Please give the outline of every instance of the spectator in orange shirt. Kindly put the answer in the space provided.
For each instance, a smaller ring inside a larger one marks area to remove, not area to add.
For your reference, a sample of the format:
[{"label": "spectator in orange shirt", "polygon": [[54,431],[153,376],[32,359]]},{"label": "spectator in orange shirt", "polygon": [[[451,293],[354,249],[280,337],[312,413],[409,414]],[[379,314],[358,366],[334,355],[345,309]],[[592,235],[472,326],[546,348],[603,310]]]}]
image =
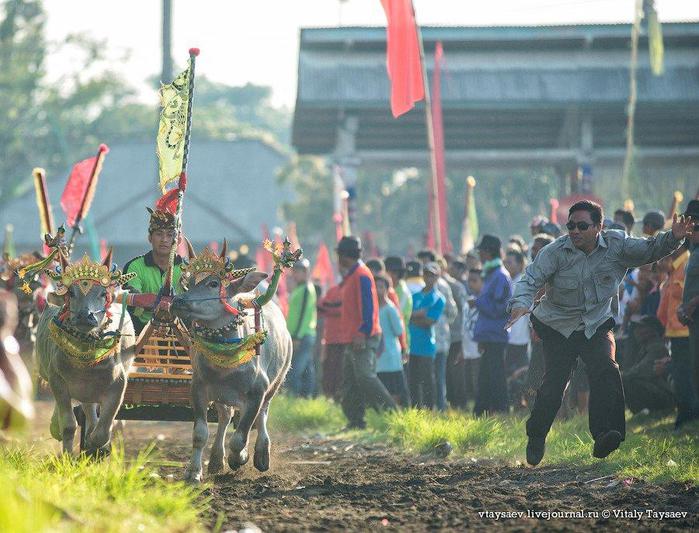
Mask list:
[{"label": "spectator in orange shirt", "polygon": [[661,288],[661,298],[657,313],[658,318],[665,328],[665,336],[670,342],[671,360],[670,371],[673,378],[675,396],[677,401],[677,416],[674,428],[679,429],[684,423],[699,417],[699,403],[692,384],[692,369],[689,345],[689,332],[688,327],[680,322],[677,315],[677,309],[681,305],[685,281],[686,267],[689,256],[687,241],[672,254],[659,262],[659,269],[667,274],[667,278]]}]

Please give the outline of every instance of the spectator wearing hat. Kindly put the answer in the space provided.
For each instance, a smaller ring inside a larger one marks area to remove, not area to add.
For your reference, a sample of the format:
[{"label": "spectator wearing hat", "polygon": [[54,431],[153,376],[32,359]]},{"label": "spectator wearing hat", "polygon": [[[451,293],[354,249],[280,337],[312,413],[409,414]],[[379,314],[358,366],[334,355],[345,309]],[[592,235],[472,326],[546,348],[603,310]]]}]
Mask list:
[{"label": "spectator wearing hat", "polygon": [[558,410],[573,366],[579,356],[585,362],[590,384],[589,412],[590,431],[594,440],[593,457],[604,458],[617,449],[625,437],[624,396],[618,365],[615,360],[614,317],[612,302],[628,269],[659,260],[676,249],[690,230],[690,223],[682,217],[673,219],[672,230],[648,239],[636,239],[616,230],[602,231],[603,212],[599,204],[585,200],[571,206],[567,223],[568,235],[543,248],[517,284],[511,303],[511,324],[529,313],[536,294],[545,286],[545,295],[533,310],[531,321],[543,344],[546,371],[527,425],[527,462],[534,466],[542,460],[545,450],[545,439]]},{"label": "spectator wearing hat", "polygon": [[403,321],[405,333],[406,355],[409,350],[410,343],[408,326],[412,312],[412,295],[404,278],[406,271],[404,260],[400,257],[394,256],[388,256],[385,260],[385,265],[386,271],[392,282],[393,289],[398,297],[399,304],[398,308],[401,314]]},{"label": "spectator wearing hat", "polygon": [[413,294],[413,310],[409,326],[411,340],[408,373],[409,388],[413,406],[433,409],[436,399],[435,368],[434,362],[437,352],[437,343],[435,331],[435,325],[444,311],[445,303],[444,297],[436,288],[440,273],[440,266],[435,262],[428,262],[423,268],[424,287],[419,291]]},{"label": "spectator wearing hat", "polygon": [[660,210],[652,210],[645,214],[642,220],[642,230],[644,235],[652,237],[664,228],[666,219],[665,214]]},{"label": "spectator wearing hat", "polygon": [[422,263],[418,261],[410,261],[406,263],[406,285],[411,294],[418,292],[425,286],[423,275]]},{"label": "spectator wearing hat", "polygon": [[674,399],[670,385],[665,377],[656,373],[656,362],[667,358],[668,354],[663,338],[665,328],[658,318],[654,316],[648,315],[643,317],[637,322],[634,332],[640,347],[638,362],[621,373],[625,397],[628,408],[635,414],[644,409],[652,411],[671,409],[674,405]]},{"label": "spectator wearing hat", "polygon": [[678,309],[678,318],[685,324],[689,326],[690,357],[693,370],[692,375],[696,394],[699,398],[699,200],[691,200],[686,207],[685,215],[692,217],[693,225],[693,233],[690,239],[690,256],[687,263],[682,305]]},{"label": "spectator wearing hat", "polygon": [[342,409],[349,422],[348,428],[365,428],[364,416],[366,407],[395,409],[396,404],[376,374],[376,356],[380,340],[379,309],[375,283],[371,272],[361,260],[361,241],[356,236],[345,236],[339,242],[336,250],[340,269],[343,274],[341,300],[341,322],[342,340],[345,345],[343,379]]},{"label": "spectator wearing hat", "polygon": [[316,335],[317,315],[316,304],[317,297],[314,285],[310,282],[310,262],[304,258],[293,265],[292,274],[295,286],[289,298],[289,308],[287,316],[287,327],[291,335],[294,347],[291,366],[286,379],[290,392],[294,395],[304,397],[311,397],[315,391],[315,370],[313,354],[314,350]]},{"label": "spectator wearing hat", "polygon": [[[436,263],[439,270],[439,277],[436,287],[445,299],[445,308],[435,327],[435,331],[437,351],[435,359],[436,393],[435,401],[437,409],[441,411],[445,411],[447,406],[446,393],[446,383],[447,361],[451,343],[451,326],[455,323],[459,308],[452,290],[452,286],[446,278],[444,267],[437,258],[432,250],[423,250],[417,253],[418,259],[424,263]],[[460,323],[454,327],[460,327]]]},{"label": "spectator wearing hat", "polygon": [[469,305],[478,309],[479,313],[474,332],[474,340],[479,343],[481,354],[477,399],[473,410],[477,416],[498,412],[506,412],[508,408],[508,396],[505,369],[505,352],[508,341],[508,333],[504,327],[507,321],[507,304],[511,295],[511,279],[502,262],[502,244],[498,237],[486,234],[482,238],[477,248],[483,265],[483,287],[478,297],[469,301]]}]

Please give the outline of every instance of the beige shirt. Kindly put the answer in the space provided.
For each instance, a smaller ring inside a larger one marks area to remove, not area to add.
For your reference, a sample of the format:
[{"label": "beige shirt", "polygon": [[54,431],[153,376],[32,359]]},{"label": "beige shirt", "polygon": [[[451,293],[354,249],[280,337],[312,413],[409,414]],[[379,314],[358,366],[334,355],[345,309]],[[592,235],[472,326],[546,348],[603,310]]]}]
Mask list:
[{"label": "beige shirt", "polygon": [[657,261],[673,252],[682,241],[674,238],[671,231],[659,233],[654,237],[646,239],[630,237],[620,230],[606,230],[601,232],[597,247],[588,255],[575,247],[567,234],[542,249],[515,286],[508,308],[528,308],[532,306],[534,297],[540,288],[546,286],[545,295],[533,313],[539,320],[568,337],[583,323],[586,338],[591,338],[599,326],[614,316],[612,303],[628,269]]}]

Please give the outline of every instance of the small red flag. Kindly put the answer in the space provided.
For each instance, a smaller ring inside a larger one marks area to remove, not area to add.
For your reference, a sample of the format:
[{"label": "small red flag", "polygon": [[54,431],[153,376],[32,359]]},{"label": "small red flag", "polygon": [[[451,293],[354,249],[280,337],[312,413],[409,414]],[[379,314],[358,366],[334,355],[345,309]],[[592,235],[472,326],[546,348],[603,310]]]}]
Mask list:
[{"label": "small red flag", "polygon": [[84,218],[88,212],[95,194],[98,179],[104,157],[109,150],[107,146],[103,144],[100,145],[98,155],[94,157],[86,159],[74,165],[67,182],[61,197],[61,206],[66,216],[67,224],[70,228]]},{"label": "small red flag", "polygon": [[161,211],[169,212],[171,214],[175,215],[177,210],[177,204],[179,189],[175,188],[165,193],[162,197],[157,200],[155,204],[156,210]]},{"label": "small red flag", "polygon": [[321,242],[319,246],[315,264],[312,271],[312,279],[319,281],[322,286],[326,289],[334,284],[334,276],[332,263],[330,257],[329,251],[325,243]]},{"label": "small red flag", "polygon": [[394,119],[413,108],[415,102],[422,100],[425,94],[416,23],[411,0],[380,0],[387,17],[387,66],[388,76],[391,82],[391,108]]}]

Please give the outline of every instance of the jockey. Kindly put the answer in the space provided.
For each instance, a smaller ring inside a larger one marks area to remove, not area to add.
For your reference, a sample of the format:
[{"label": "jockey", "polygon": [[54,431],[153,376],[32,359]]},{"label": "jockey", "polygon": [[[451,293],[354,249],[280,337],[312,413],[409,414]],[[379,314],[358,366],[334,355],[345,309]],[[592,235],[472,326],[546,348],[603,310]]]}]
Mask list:
[{"label": "jockey", "polygon": [[[137,276],[124,287],[132,293],[159,293],[164,282],[168,268],[170,250],[176,235],[175,220],[175,215],[167,210],[147,209],[150,214],[150,220],[148,230],[148,239],[152,247],[150,251],[127,262],[124,268],[124,273],[136,272]],[[149,309],[130,307],[129,312],[133,321],[137,336],[152,317],[152,311]],[[180,281],[182,257],[175,255],[172,286],[177,293]]]}]

